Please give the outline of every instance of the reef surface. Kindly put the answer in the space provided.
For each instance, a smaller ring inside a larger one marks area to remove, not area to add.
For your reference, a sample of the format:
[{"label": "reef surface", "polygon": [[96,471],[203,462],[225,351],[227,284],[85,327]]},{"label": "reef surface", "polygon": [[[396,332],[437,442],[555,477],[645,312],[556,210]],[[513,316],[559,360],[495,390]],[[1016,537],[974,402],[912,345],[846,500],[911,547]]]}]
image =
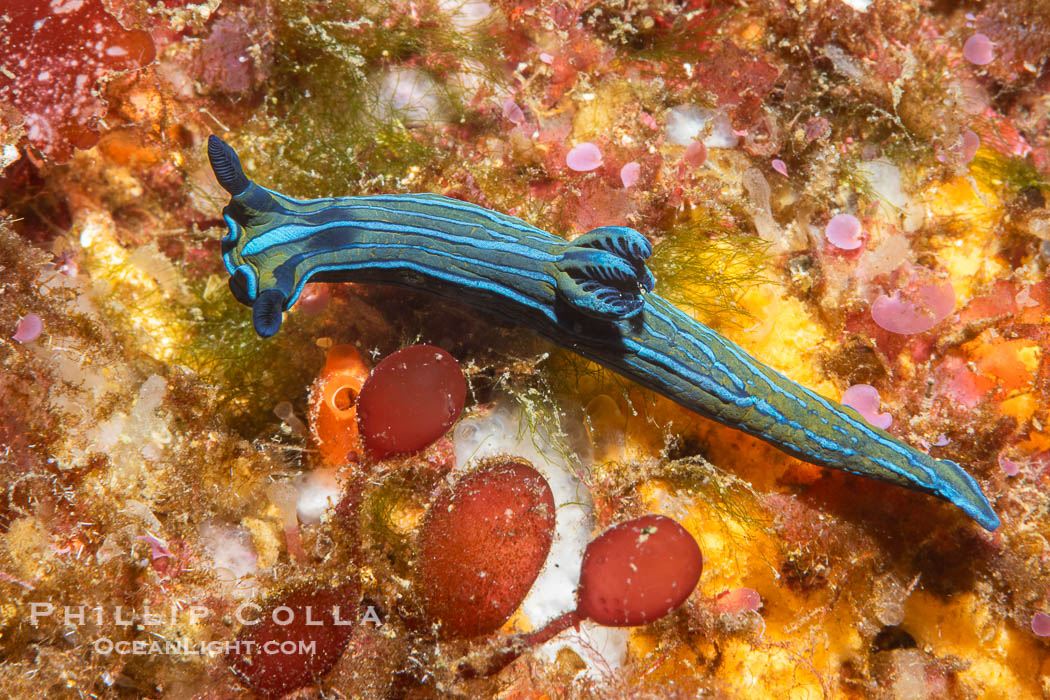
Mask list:
[{"label": "reef surface", "polygon": [[[48,0],[5,8],[0,18],[0,691],[11,697],[402,697],[1050,698],[1050,366],[1045,355],[1050,333],[1050,8],[1027,2],[597,0],[593,2]],[[948,504],[890,485],[806,464],[729,428],[713,423],[507,323],[422,293],[368,284],[310,284],[275,338],[260,339],[228,288],[220,251],[226,195],[212,177],[205,144],[213,132],[236,147],[254,181],[298,198],[432,191],[512,214],[569,240],[600,225],[632,226],[650,239],[658,292],[800,384],[857,409],[871,423],[972,473],[1003,521],[988,533]],[[600,543],[695,591],[654,615],[603,616],[585,572],[616,568],[595,558]],[[313,653],[249,660],[229,645],[274,637],[317,643]],[[440,348],[440,368],[370,371],[400,350],[420,344]],[[630,523],[662,523],[678,523],[666,541],[618,543]],[[397,423],[358,422],[358,412],[413,417],[404,450]],[[302,621],[310,604],[325,608],[316,625]]]}]

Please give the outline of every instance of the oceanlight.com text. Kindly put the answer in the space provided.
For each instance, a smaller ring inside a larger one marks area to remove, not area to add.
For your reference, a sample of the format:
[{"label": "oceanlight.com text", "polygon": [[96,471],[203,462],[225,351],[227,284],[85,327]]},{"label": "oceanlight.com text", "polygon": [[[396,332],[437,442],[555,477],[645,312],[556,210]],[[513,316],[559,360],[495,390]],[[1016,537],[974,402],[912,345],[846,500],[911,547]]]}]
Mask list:
[{"label": "oceanlight.com text", "polygon": [[311,655],[316,653],[316,642],[303,640],[294,641],[288,640],[279,642],[273,640],[262,643],[246,640],[214,641],[189,644],[177,641],[157,640],[115,641],[103,636],[92,643],[93,650],[102,655],[116,654],[121,655],[202,655],[206,656],[275,654],[288,655],[296,654]]}]

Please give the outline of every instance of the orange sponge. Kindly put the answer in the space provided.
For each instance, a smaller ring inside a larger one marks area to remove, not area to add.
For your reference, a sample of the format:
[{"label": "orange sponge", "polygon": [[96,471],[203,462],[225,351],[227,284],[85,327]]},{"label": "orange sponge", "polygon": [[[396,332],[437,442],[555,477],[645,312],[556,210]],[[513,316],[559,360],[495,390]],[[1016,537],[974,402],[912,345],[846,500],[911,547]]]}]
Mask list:
[{"label": "orange sponge", "polygon": [[336,345],[329,350],[323,370],[311,388],[309,421],[311,433],[325,463],[335,466],[357,461],[361,448],[357,423],[357,397],[370,371],[353,345]]}]

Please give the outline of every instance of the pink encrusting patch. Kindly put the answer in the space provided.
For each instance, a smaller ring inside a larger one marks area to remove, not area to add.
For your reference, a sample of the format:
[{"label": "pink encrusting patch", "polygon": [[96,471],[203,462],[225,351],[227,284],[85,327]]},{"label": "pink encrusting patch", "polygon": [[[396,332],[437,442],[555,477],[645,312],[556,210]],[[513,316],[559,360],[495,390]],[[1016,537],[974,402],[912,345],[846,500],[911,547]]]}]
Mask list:
[{"label": "pink encrusting patch", "polygon": [[310,317],[318,315],[326,309],[331,299],[330,291],[328,285],[324,283],[308,283],[304,287],[302,292],[296,305],[303,314]]},{"label": "pink encrusting patch", "polygon": [[633,161],[626,164],[621,168],[620,175],[624,188],[630,188],[636,184],[640,176],[641,166],[638,162]]},{"label": "pink encrusting patch", "polygon": [[994,47],[994,43],[984,33],[975,33],[967,39],[963,47],[963,54],[964,58],[975,65],[983,66],[992,62],[995,58]]},{"label": "pink encrusting patch", "polygon": [[878,413],[881,403],[879,393],[873,386],[865,384],[858,384],[850,387],[842,394],[841,403],[855,409],[869,424],[884,430],[889,428],[893,421],[892,416],[888,413]]},{"label": "pink encrusting patch", "polygon": [[566,163],[570,169],[580,172],[585,172],[593,170],[602,165],[602,155],[599,149],[593,144],[588,142],[584,142],[571,149],[566,156]]},{"label": "pink encrusting patch", "polygon": [[931,329],[952,314],[955,308],[956,299],[954,290],[950,281],[920,282],[916,284],[909,284],[905,288],[896,290],[889,295],[880,295],[874,302],[871,309],[872,318],[880,327],[891,332],[904,335],[922,333]]},{"label": "pink encrusting patch", "polygon": [[840,214],[831,218],[825,229],[825,234],[829,242],[836,247],[845,250],[853,250],[860,247],[863,242],[861,237],[862,229],[861,223],[855,216],[848,214]]},{"label": "pink encrusting patch", "polygon": [[1020,471],[1020,465],[1012,460],[1002,455],[999,455],[998,462],[1001,469],[1006,476],[1016,476]]},{"label": "pink encrusting patch", "polygon": [[1034,634],[1039,637],[1046,637],[1050,636],[1050,615],[1040,612],[1035,614],[1034,613],[1031,623],[1031,628]]},{"label": "pink encrusting patch", "polygon": [[960,408],[971,409],[981,402],[988,393],[995,388],[995,382],[991,379],[978,374],[970,369],[966,361],[962,357],[950,356],[943,361],[941,368],[944,377],[937,386],[939,392],[951,399],[954,405]]},{"label": "pink encrusting patch", "polygon": [[762,605],[761,595],[754,589],[743,587],[726,591],[718,596],[715,603],[716,609],[720,612],[730,614],[738,614],[757,611]]}]

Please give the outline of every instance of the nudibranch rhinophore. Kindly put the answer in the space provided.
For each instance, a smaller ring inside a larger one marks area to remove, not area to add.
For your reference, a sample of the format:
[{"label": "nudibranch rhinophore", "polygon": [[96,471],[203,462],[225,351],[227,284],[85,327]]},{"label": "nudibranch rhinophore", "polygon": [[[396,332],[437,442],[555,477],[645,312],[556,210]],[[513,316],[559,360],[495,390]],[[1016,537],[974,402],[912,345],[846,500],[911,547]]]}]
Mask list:
[{"label": "nudibranch rhinophore", "polygon": [[262,338],[274,335],[307,282],[371,282],[403,286],[435,294],[528,327],[545,338],[613,370],[699,414],[746,432],[802,460],[926,492],[953,503],[990,531],[1001,521],[973,478],[953,462],[933,458],[867,423],[856,411],[822,397],[775,372],[709,328],[697,322],[652,291],[655,280],[645,264],[653,248],[644,236],[630,227],[599,227],[569,242],[514,217],[437,194],[400,194],[296,200],[249,181],[234,150],[213,134],[207,149],[217,181],[232,197],[222,214],[230,230],[220,243],[231,290],[238,301],[252,308],[254,328]]}]

